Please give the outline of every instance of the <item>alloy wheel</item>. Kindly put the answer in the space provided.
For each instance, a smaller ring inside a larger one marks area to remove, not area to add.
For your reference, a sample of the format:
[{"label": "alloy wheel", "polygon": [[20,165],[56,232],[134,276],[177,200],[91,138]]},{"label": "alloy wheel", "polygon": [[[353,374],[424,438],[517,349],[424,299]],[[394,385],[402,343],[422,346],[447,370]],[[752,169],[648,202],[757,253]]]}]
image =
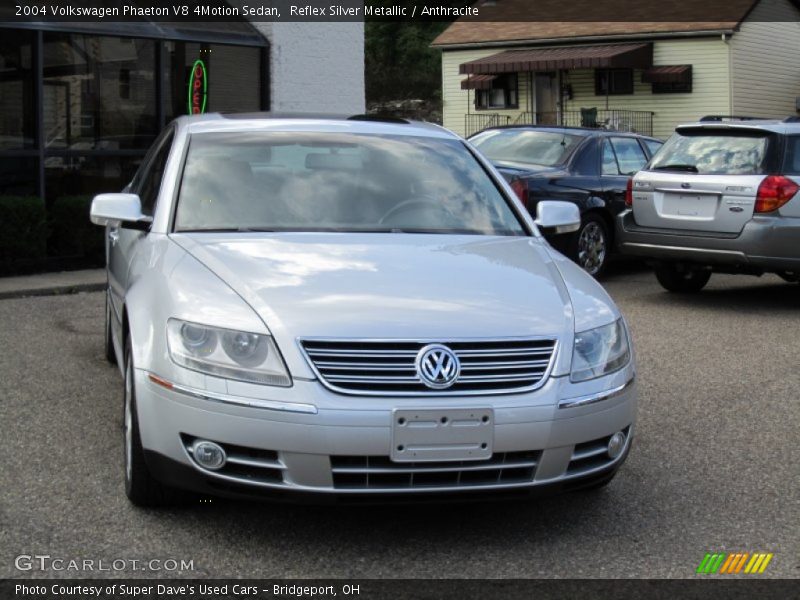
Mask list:
[{"label": "alloy wheel", "polygon": [[590,274],[595,275],[600,271],[605,261],[607,250],[607,246],[605,234],[600,225],[594,221],[590,221],[581,230],[578,241],[578,261],[580,266]]}]

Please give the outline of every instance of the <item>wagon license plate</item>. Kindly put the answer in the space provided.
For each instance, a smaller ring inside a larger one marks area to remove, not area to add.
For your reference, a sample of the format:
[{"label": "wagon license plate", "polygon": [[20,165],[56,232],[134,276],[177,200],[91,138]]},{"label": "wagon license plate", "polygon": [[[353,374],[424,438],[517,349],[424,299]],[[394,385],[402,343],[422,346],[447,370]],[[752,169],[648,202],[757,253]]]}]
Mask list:
[{"label": "wagon license plate", "polygon": [[447,461],[489,459],[492,454],[494,427],[494,416],[492,408],[470,408],[468,409],[397,409],[393,411],[391,460],[397,462]]},{"label": "wagon license plate", "polygon": [[700,195],[686,194],[666,194],[664,200],[664,214],[674,216],[704,218],[710,218],[714,216],[716,210],[718,198],[714,195],[708,194]]}]

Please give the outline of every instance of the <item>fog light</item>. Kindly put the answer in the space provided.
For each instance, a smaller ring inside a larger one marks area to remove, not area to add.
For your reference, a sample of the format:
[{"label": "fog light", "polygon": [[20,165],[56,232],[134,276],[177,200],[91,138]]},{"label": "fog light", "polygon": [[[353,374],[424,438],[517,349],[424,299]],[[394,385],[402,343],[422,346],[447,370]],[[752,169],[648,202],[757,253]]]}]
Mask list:
[{"label": "fog light", "polygon": [[612,435],[608,443],[607,451],[608,455],[611,459],[616,459],[622,452],[625,445],[626,437],[623,432],[617,432]]},{"label": "fog light", "polygon": [[195,442],[192,447],[192,454],[197,463],[205,468],[213,470],[217,470],[221,468],[225,465],[227,459],[226,454],[223,448],[214,442],[200,440]]}]

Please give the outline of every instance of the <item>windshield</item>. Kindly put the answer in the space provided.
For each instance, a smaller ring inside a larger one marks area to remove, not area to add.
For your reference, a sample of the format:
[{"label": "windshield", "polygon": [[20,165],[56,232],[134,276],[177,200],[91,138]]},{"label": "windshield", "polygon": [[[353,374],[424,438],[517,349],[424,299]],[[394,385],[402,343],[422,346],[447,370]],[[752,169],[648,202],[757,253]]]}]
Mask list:
[{"label": "windshield", "polygon": [[765,133],[754,134],[730,131],[726,133],[720,132],[676,132],[653,158],[648,170],[680,171],[703,174],[716,174],[747,175],[763,173],[768,139]]},{"label": "windshield", "polygon": [[460,141],[422,137],[370,135],[342,133],[240,132],[196,134],[192,136],[180,189],[175,227],[177,231],[237,230],[456,233],[495,235],[526,235],[526,231],[493,181]]},{"label": "windshield", "polygon": [[472,137],[469,141],[485,155],[489,160],[499,162],[513,162],[533,164],[545,166],[553,166],[563,164],[576,146],[584,137],[555,131],[537,131],[518,129],[502,129],[500,130],[489,130]]}]

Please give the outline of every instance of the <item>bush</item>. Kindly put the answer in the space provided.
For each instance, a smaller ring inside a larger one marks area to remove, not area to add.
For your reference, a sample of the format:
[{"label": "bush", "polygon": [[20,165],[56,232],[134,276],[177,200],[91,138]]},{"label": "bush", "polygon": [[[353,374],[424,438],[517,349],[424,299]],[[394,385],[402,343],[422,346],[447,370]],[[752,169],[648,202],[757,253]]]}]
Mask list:
[{"label": "bush", "polygon": [[44,259],[46,252],[46,242],[47,232],[45,206],[41,198],[26,196],[0,196],[0,243],[0,267],[7,268],[13,264],[22,261],[34,261]]},{"label": "bush", "polygon": [[48,211],[48,221],[50,232],[47,247],[47,252],[50,257],[83,257],[89,259],[92,263],[102,264],[104,260],[104,228],[91,224],[89,216],[92,196],[64,196],[56,199]]}]

